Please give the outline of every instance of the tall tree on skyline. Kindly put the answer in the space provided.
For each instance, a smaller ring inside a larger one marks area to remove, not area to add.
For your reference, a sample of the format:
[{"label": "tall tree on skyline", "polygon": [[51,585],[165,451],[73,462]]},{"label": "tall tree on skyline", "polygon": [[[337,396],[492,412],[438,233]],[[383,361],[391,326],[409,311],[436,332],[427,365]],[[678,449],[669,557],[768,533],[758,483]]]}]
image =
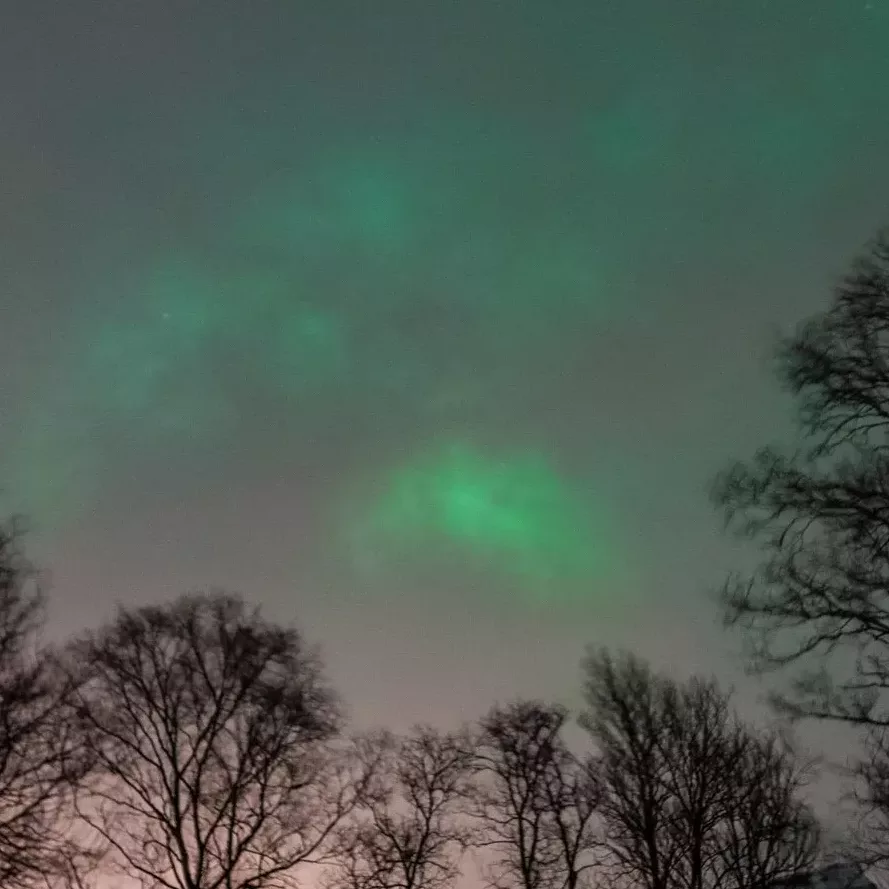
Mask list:
[{"label": "tall tree on skyline", "polygon": [[349,774],[341,771],[329,743],[339,730],[340,715],[316,657],[306,649],[297,631],[268,624],[234,595],[186,595],[169,605],[121,611],[114,622],[74,643],[70,657],[85,679],[78,698],[81,725],[96,753],[97,766],[79,815],[108,845],[107,867],[152,889],[258,889],[290,885],[298,866],[317,859],[356,793]]},{"label": "tall tree on skyline", "polygon": [[73,817],[74,797],[92,762],[74,724],[72,704],[75,687],[60,667],[53,651],[41,646],[39,637],[44,621],[44,601],[35,570],[22,553],[19,526],[14,521],[0,527],[0,886],[21,889],[39,885],[77,882],[92,861],[92,849],[80,844]]},{"label": "tall tree on skyline", "polygon": [[476,741],[476,784],[473,812],[480,827],[475,843],[493,856],[487,874],[491,885],[497,889],[577,889],[598,860],[599,838],[596,808],[599,791],[592,763],[573,754],[562,737],[569,713],[562,707],[534,701],[518,701],[508,705],[495,707],[481,720]]},{"label": "tall tree on skyline", "polygon": [[800,439],[795,452],[763,447],[750,462],[732,465],[716,480],[713,495],[730,528],[759,545],[764,559],[754,572],[730,577],[723,590],[727,622],[743,631],[754,669],[789,674],[790,688],[773,698],[776,706],[791,717],[830,720],[860,730],[865,748],[857,764],[859,799],[863,812],[855,841],[861,854],[872,860],[889,858],[886,828],[889,820],[889,534],[889,232],[886,228],[838,285],[831,306],[782,341],[778,356],[778,378],[797,403]]},{"label": "tall tree on skyline", "polygon": [[613,879],[648,889],[762,889],[813,865],[820,836],[814,819],[800,798],[806,774],[791,751],[776,734],[757,732],[742,723],[732,711],[729,698],[714,683],[695,678],[681,684],[653,672],[647,664],[633,656],[614,657],[606,651],[590,652],[584,664],[587,707],[581,720],[596,746],[601,796],[598,806]]},{"label": "tall tree on skyline", "polygon": [[794,679],[790,693],[777,701],[790,715],[828,719],[881,729],[889,725],[886,693],[889,689],[889,399],[889,230],[880,235],[841,283],[830,308],[781,341],[777,370],[781,384],[796,399],[801,437],[798,448],[789,454],[772,447],[761,449],[750,462],[734,464],[716,479],[713,495],[729,526],[761,546],[763,563],[748,575],[733,575],[723,588],[728,623],[744,629],[754,667],[760,670],[791,668]]},{"label": "tall tree on skyline", "polygon": [[352,816],[339,833],[333,865],[326,884],[332,889],[448,889],[460,875],[459,856],[468,841],[468,832],[461,813],[468,791],[471,774],[472,750],[468,738],[461,733],[440,733],[427,726],[419,726],[402,738],[385,731],[358,741],[368,780]]}]

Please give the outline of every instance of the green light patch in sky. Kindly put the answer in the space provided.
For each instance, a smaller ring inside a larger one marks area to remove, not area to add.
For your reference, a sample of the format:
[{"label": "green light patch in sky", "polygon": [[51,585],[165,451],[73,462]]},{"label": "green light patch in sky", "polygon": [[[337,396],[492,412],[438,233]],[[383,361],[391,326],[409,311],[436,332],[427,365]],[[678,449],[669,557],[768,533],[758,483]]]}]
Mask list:
[{"label": "green light patch in sky", "polygon": [[340,380],[347,363],[347,344],[340,318],[299,297],[299,285],[263,268],[238,269],[235,273],[170,258],[158,264],[145,283],[139,304],[145,308],[104,324],[94,335],[83,366],[93,382],[87,387],[99,412],[111,412],[128,424],[136,423],[156,430],[184,428],[212,435],[237,418],[236,398],[226,390],[232,378],[256,382],[262,390],[285,389],[296,394],[317,388],[331,380]]},{"label": "green light patch in sky", "polygon": [[255,363],[259,364],[270,388],[274,385],[294,393],[320,388],[329,383],[343,383],[350,361],[347,335],[342,320],[334,314],[295,300],[272,307],[268,313],[270,322],[267,328],[260,331],[248,355]]},{"label": "green light patch in sky", "polygon": [[[28,400],[41,408],[40,429],[26,416],[13,474],[29,492],[41,478],[42,500],[54,486],[63,500],[65,485],[45,479],[42,452],[75,437],[88,457],[78,474],[101,473],[90,484],[97,489],[113,488],[115,466],[132,477],[149,461],[203,448],[215,450],[246,430],[278,425],[278,416],[301,417],[304,428],[337,430],[336,417],[388,414],[409,427],[419,422],[438,428],[455,418],[482,433],[499,409],[508,411],[517,368],[541,385],[587,349],[590,335],[626,312],[626,303],[616,298],[609,252],[570,215],[548,209],[557,202],[539,176],[530,176],[528,189],[518,187],[545,157],[503,159],[510,139],[480,136],[470,123],[421,136],[395,135],[380,142],[357,138],[349,148],[263,181],[210,232],[206,245],[161,250],[128,280],[114,282],[110,310],[84,318],[81,331]],[[495,550],[530,561],[503,517]],[[489,551],[451,528],[440,534],[475,552]],[[315,446],[294,439],[283,450]],[[38,449],[23,444],[36,436],[46,443]]]},{"label": "green light patch in sky", "polygon": [[357,250],[365,261],[371,256],[382,259],[399,255],[413,242],[417,209],[409,199],[411,183],[406,177],[370,160],[362,163],[353,160],[325,166],[302,175],[277,181],[254,196],[238,219],[236,241],[241,247],[252,246],[265,252],[274,251],[285,254],[298,254],[308,260],[329,257],[331,248],[338,249],[345,247],[354,255]]},{"label": "green light patch in sky", "polygon": [[427,554],[433,563],[446,551],[474,566],[482,566],[512,579],[525,595],[549,599],[573,596],[581,586],[586,592],[613,574],[613,550],[609,543],[605,517],[588,509],[583,501],[539,454],[522,454],[499,458],[458,443],[392,472],[360,521],[351,530],[351,545],[361,568],[383,568]]}]

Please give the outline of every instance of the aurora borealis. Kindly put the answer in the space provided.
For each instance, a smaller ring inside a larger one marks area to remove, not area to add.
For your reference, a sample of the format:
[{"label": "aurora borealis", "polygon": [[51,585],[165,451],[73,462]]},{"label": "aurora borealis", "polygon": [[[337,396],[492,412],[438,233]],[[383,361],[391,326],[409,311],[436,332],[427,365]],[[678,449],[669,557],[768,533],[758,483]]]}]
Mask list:
[{"label": "aurora borealis", "polygon": [[451,673],[490,698],[536,682],[543,694],[573,670],[577,645],[619,637],[657,659],[722,666],[724,646],[706,590],[719,575],[725,548],[702,491],[724,460],[786,429],[785,403],[773,391],[764,362],[773,330],[823,306],[833,279],[887,216],[889,5],[885,0],[717,2],[359,2],[90,4],[63,4],[16,4],[2,33],[2,351],[0,488],[8,508],[32,515],[39,553],[53,571],[62,622],[78,623],[120,601],[139,601],[195,584],[228,584],[307,624],[364,715],[410,703],[412,719],[469,707]]},{"label": "aurora borealis", "polygon": [[609,538],[610,529],[596,528],[581,498],[536,454],[494,460],[465,445],[452,444],[444,450],[400,468],[382,480],[381,492],[369,502],[366,516],[360,508],[350,534],[358,563],[371,566],[389,561],[394,553],[429,553],[437,542],[448,542],[454,547],[450,557],[461,561],[479,560],[493,570],[508,572],[517,591],[545,597],[566,597],[588,587],[591,577],[610,584],[616,579],[605,567],[618,562],[617,541]]}]

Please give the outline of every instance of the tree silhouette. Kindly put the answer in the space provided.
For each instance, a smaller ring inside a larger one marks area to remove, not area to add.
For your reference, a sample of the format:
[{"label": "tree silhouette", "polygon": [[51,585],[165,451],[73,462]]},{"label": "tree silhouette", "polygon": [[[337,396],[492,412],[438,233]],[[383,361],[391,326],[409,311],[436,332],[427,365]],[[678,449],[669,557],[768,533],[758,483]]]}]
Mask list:
[{"label": "tree silhouette", "polygon": [[692,679],[683,686],[655,673],[642,661],[629,655],[616,659],[606,652],[590,652],[585,662],[587,709],[580,720],[596,744],[601,795],[598,810],[603,823],[613,879],[649,889],[762,889],[813,864],[819,836],[813,817],[798,798],[805,776],[788,747],[775,735],[757,733],[744,726],[731,711],[729,700],[713,683]]},{"label": "tree silhouette", "polygon": [[785,670],[791,678],[789,691],[774,697],[774,703],[791,717],[827,719],[864,730],[865,756],[857,763],[859,799],[865,808],[856,839],[859,854],[882,859],[889,857],[889,696],[889,388],[889,229],[881,234],[838,286],[831,306],[781,342],[778,379],[798,402],[801,445],[793,454],[765,447],[750,462],[733,465],[717,479],[713,494],[730,527],[762,546],[763,562],[752,574],[731,577],[723,589],[728,622],[743,629],[755,670]]},{"label": "tree silhouette", "polygon": [[800,764],[791,746],[777,733],[742,732],[737,739],[740,748],[736,761],[736,772],[728,778],[733,786],[728,805],[718,825],[715,841],[709,845],[715,853],[718,870],[714,884],[739,889],[765,889],[791,876],[808,871],[814,864],[820,850],[821,832],[810,810],[802,801],[802,793],[808,777],[808,768]]},{"label": "tree silhouette", "polygon": [[38,637],[43,624],[44,603],[35,572],[20,549],[20,527],[14,522],[0,528],[0,887],[31,887],[36,884],[76,882],[93,859],[89,849],[79,844],[73,825],[73,799],[90,765],[90,760],[75,728],[71,704],[74,688],[51,651],[40,646]]},{"label": "tree silhouette", "polygon": [[572,754],[561,735],[569,714],[564,708],[533,701],[521,701],[492,709],[480,723],[476,744],[476,768],[477,780],[472,809],[480,827],[475,844],[494,855],[487,874],[491,885],[503,889],[576,889],[594,865],[599,844],[596,817],[598,787],[591,763]]},{"label": "tree silhouette", "polygon": [[297,866],[317,857],[357,791],[337,768],[328,742],[338,730],[339,718],[333,696],[324,683],[319,665],[295,631],[268,624],[236,597],[216,594],[186,596],[169,606],[121,611],[114,622],[74,644],[71,659],[85,678],[79,697],[81,723],[96,752],[98,769],[79,814],[109,846],[108,866],[148,887],[175,889],[254,889],[285,884]]},{"label": "tree silhouette", "polygon": [[337,889],[446,889],[460,875],[458,857],[469,837],[460,817],[461,807],[467,795],[472,752],[467,738],[459,734],[441,734],[428,727],[417,727],[409,736],[398,737],[386,732],[359,741],[369,780],[351,819],[340,832],[336,864],[327,883]]},{"label": "tree silhouette", "polygon": [[879,728],[889,726],[889,712],[881,700],[889,686],[889,361],[889,232],[879,237],[838,288],[832,306],[780,343],[778,378],[798,402],[802,445],[792,454],[765,447],[750,462],[733,465],[716,480],[713,496],[730,526],[760,543],[765,562],[749,576],[732,576],[724,589],[728,621],[746,629],[754,667],[768,669],[796,666],[793,689],[778,702],[793,715],[824,718]]}]

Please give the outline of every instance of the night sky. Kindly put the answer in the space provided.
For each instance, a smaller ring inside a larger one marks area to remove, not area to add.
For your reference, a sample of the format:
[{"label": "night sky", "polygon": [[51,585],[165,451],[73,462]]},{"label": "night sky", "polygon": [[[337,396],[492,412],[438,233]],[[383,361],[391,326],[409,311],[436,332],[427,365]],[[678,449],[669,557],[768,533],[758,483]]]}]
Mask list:
[{"label": "night sky", "polygon": [[709,480],[726,462],[789,434],[790,403],[773,384],[767,359],[775,333],[827,305],[833,283],[889,215],[889,2],[885,0],[537,0],[393,0],[8,2],[0,26],[0,270],[0,482],[3,512],[31,516],[31,554],[51,573],[54,631],[78,629],[109,617],[114,605],[162,600],[198,586],[240,591],[317,642],[357,723],[456,722],[518,693],[573,701],[584,644],[625,645],[674,670],[736,675],[738,644],[721,629],[712,591],[740,557],[706,499]]}]

